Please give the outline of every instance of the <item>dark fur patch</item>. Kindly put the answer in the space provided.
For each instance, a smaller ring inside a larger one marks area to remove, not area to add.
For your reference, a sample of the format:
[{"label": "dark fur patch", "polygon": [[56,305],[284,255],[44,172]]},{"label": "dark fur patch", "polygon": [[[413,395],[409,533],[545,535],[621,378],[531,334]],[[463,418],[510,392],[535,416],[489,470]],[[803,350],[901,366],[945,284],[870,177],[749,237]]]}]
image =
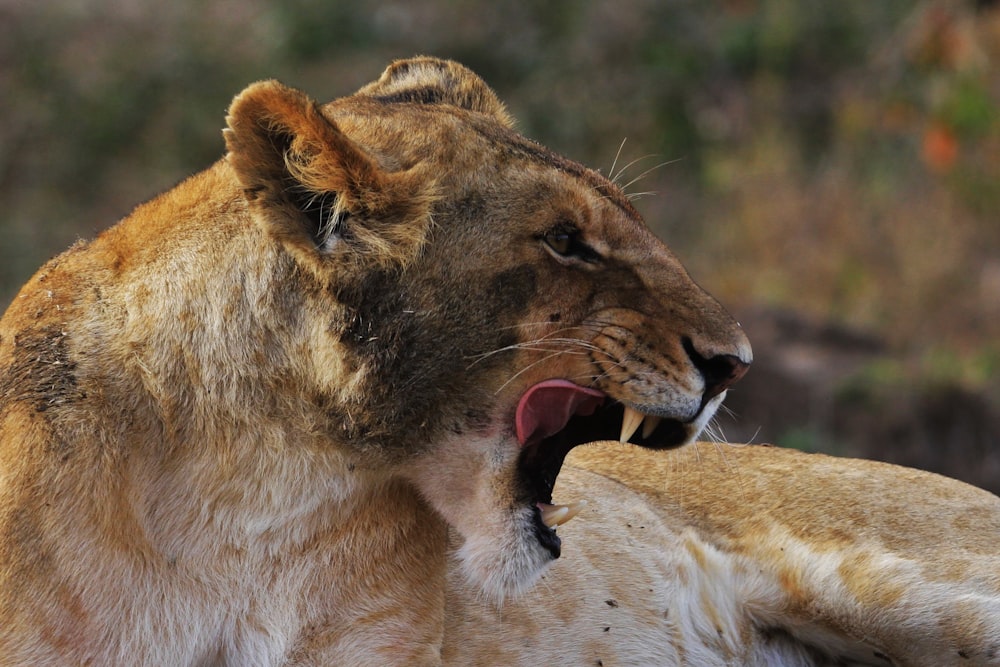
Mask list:
[{"label": "dark fur patch", "polygon": [[44,584],[55,575],[52,544],[45,537],[39,525],[39,516],[25,507],[13,504],[0,513],[0,537],[8,552],[13,552],[16,556],[7,560],[11,569],[5,578],[5,585],[9,587],[4,593],[12,599],[36,599],[43,594]]},{"label": "dark fur patch", "polygon": [[67,334],[56,327],[49,327],[36,331],[32,330],[15,335],[11,363],[0,372],[0,411],[15,402],[28,401],[39,412],[78,400],[81,396],[77,386],[75,363],[69,360],[66,342]]},{"label": "dark fur patch", "polygon": [[377,96],[372,99],[384,104],[404,103],[435,104],[441,103],[446,97],[444,91],[437,87],[431,86],[404,90],[389,95]]},{"label": "dark fur patch", "polygon": [[[351,440],[376,446],[412,447],[414,443],[435,441],[440,431],[461,432],[483,428],[491,397],[484,376],[510,361],[506,354],[486,355],[516,343],[516,330],[508,324],[515,323],[534,297],[536,282],[535,270],[526,264],[477,282],[467,281],[454,289],[440,290],[434,281],[410,282],[403,273],[395,271],[372,271],[352,285],[337,285],[334,297],[346,307],[346,317],[331,321],[330,329],[349,350],[349,357],[366,368],[365,406],[351,414],[329,414]],[[331,410],[343,409],[330,401]]]},{"label": "dark fur patch", "polygon": [[533,300],[537,291],[537,275],[535,270],[530,264],[524,264],[504,271],[493,277],[488,294],[489,298],[499,301],[493,308],[503,307],[516,311],[521,309]]}]

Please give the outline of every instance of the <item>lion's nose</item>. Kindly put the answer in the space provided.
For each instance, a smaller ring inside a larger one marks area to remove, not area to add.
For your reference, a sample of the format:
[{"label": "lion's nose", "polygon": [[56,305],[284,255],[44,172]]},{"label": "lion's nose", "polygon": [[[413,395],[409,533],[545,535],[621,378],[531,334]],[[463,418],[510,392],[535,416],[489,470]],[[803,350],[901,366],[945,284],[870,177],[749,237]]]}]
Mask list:
[{"label": "lion's nose", "polygon": [[684,338],[683,346],[692,362],[702,375],[705,387],[702,399],[703,404],[726,390],[746,374],[750,364],[734,355],[728,354],[721,354],[709,357],[704,357],[698,352],[690,338]]}]

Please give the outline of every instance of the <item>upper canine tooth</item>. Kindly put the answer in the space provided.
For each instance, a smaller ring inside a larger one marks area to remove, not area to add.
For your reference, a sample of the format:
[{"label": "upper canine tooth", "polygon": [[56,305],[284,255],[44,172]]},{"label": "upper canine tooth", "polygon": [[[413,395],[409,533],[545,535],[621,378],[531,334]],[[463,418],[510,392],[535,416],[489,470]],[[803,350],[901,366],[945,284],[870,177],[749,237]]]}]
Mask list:
[{"label": "upper canine tooth", "polygon": [[644,415],[633,409],[625,406],[623,420],[619,442],[624,443],[628,442],[631,437],[635,432],[644,419]]},{"label": "upper canine tooth", "polygon": [[642,438],[646,439],[650,437],[662,420],[663,418],[651,415],[648,415],[644,418],[642,434]]}]

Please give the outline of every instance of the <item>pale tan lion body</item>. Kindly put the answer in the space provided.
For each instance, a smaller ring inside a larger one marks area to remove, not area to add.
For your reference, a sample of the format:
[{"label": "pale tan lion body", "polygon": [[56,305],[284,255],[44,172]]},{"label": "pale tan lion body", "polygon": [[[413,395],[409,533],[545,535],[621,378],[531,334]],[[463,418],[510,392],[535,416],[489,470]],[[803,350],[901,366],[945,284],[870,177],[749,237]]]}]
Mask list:
[{"label": "pale tan lion body", "polygon": [[559,478],[557,494],[591,499],[592,507],[561,529],[569,546],[530,595],[497,608],[483,600],[453,573],[446,612],[445,663],[458,665],[533,664],[602,665],[1000,665],[1000,499],[981,490],[937,475],[874,462],[806,454],[782,448],[701,443],[664,454],[615,443],[597,443],[573,450]]},{"label": "pale tan lion body", "polygon": [[[622,436],[650,449],[670,449],[696,438],[752,358],[739,324],[692,281],[614,183],[518,135],[498,99],[478,77],[455,63],[426,58],[400,62],[355,94],[322,106],[277,82],[256,83],[237,97],[229,111],[225,159],[136,210],[124,221],[47,263],[21,291],[0,322],[0,665],[388,665],[586,663],[738,664],[778,655],[885,655],[903,665],[961,650],[983,665],[995,659],[996,557],[960,545],[993,544],[997,535],[997,499],[942,481],[940,501],[926,495],[933,478],[866,464],[797,459],[776,450],[733,450],[731,466],[676,464],[709,459],[712,449],[681,453],[580,450],[552,493],[564,456],[588,440]],[[595,507],[556,534],[563,496],[592,499]],[[914,504],[912,521],[895,521],[870,479]],[[915,611],[920,602],[951,610],[940,624]],[[845,520],[859,507],[880,518],[860,527]],[[952,521],[943,510],[977,500],[981,504]],[[528,636],[544,626],[555,631],[542,645]],[[928,544],[928,534],[946,536],[941,549]],[[913,567],[893,570],[897,556]]]}]

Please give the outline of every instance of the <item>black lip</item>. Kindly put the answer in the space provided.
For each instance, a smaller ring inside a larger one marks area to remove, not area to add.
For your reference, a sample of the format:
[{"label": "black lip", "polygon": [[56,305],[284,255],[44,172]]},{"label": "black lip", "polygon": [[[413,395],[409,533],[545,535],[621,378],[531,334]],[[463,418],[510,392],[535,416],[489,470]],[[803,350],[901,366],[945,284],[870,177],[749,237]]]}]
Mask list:
[{"label": "black lip", "polygon": [[540,510],[535,505],[533,515],[533,525],[535,530],[535,534],[539,542],[550,554],[553,559],[558,559],[561,554],[561,540],[557,535],[555,530],[546,526],[542,520]]},{"label": "black lip", "polygon": [[[549,551],[553,558],[559,558],[562,542],[553,529],[549,528],[542,522],[537,503],[551,503],[553,488],[566,456],[574,447],[588,442],[600,440],[617,440],[620,434],[624,408],[621,404],[610,404],[600,408],[591,415],[573,417],[561,431],[537,443],[523,447],[518,463],[523,501],[533,508],[533,521],[536,535],[541,545]],[[684,424],[675,420],[663,419],[653,433],[646,439],[637,434],[630,440],[634,444],[656,450],[675,448],[688,440],[688,433]]]}]

